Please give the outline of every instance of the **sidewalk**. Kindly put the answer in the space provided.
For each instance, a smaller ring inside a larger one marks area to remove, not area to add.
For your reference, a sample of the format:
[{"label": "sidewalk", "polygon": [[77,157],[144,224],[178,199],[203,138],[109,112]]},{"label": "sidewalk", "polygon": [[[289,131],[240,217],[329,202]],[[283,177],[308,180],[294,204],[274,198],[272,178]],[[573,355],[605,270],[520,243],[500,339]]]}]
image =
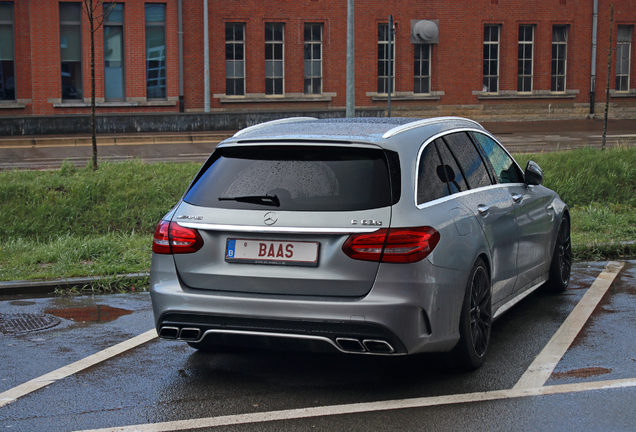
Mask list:
[{"label": "sidewalk", "polygon": [[[513,122],[485,122],[481,124],[512,151],[539,151],[546,149],[576,147],[589,145],[596,146],[601,144],[603,129],[603,119],[598,119]],[[208,132],[104,134],[97,135],[97,144],[102,147],[113,146],[132,146],[158,144],[186,145],[201,143],[217,143],[234,134],[235,131],[210,131]],[[52,135],[10,137],[0,137],[0,149],[64,147],[83,147],[93,145],[89,134],[68,136]],[[607,141],[609,145],[636,143],[636,119],[608,120]],[[134,151],[131,147],[130,154],[134,156]]]}]

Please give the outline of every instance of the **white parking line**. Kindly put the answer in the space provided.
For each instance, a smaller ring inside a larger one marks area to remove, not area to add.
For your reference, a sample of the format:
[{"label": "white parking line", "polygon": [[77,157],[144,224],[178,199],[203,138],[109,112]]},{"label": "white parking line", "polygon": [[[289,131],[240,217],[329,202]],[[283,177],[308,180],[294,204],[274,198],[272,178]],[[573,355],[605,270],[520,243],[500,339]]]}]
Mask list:
[{"label": "white parking line", "polygon": [[275,421],[371,412],[418,408],[456,404],[480,402],[516,398],[612,389],[636,387],[636,378],[630,379],[550,386],[527,389],[513,389],[443,396],[340,405],[265,412],[224,416],[169,422],[87,430],[75,432],[162,432],[187,430],[245,424],[254,424]]},{"label": "white parking line", "polygon": [[516,389],[541,387],[548,380],[554,369],[583,327],[607,291],[617,275],[623,267],[625,263],[609,262],[605,269],[597,278],[545,347],[526,371],[514,387]]},{"label": "white parking line", "polygon": [[13,388],[0,394],[0,407],[7,405],[24,396],[34,391],[49,385],[56,381],[81,371],[101,362],[109,359],[158,337],[155,328],[140,335],[113,346],[69,365],[63,367]]}]

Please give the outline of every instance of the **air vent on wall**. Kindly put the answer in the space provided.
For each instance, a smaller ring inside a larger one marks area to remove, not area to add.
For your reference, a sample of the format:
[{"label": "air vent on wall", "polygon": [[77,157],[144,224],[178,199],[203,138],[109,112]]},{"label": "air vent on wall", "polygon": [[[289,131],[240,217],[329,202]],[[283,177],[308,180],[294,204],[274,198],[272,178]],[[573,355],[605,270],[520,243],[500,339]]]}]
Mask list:
[{"label": "air vent on wall", "polygon": [[439,20],[411,20],[411,43],[422,44],[435,44],[439,43]]}]

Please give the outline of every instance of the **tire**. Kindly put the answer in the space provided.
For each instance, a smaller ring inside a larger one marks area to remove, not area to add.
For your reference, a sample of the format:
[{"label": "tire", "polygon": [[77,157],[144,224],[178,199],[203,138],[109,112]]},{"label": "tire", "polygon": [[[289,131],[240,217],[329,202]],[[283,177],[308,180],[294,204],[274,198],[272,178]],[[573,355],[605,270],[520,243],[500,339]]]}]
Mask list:
[{"label": "tire", "polygon": [[572,256],[570,230],[570,222],[568,217],[564,216],[560,224],[550,266],[548,283],[546,284],[549,289],[554,292],[565,292],[569,285],[572,262]]},{"label": "tire", "polygon": [[453,353],[460,369],[467,370],[475,370],[482,366],[484,362],[490,338],[492,319],[492,293],[489,275],[483,260],[478,259],[472,268],[466,289],[461,311],[459,327],[460,339]]}]

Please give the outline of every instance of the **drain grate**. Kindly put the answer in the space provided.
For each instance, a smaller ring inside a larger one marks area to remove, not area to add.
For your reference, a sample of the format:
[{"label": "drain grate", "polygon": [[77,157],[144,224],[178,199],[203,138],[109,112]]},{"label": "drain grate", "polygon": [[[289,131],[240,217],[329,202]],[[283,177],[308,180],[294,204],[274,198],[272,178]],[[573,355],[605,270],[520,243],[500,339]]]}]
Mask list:
[{"label": "drain grate", "polygon": [[32,332],[49,328],[57,325],[62,321],[58,318],[53,316],[42,314],[23,313],[11,314],[0,314],[0,335],[12,335]]}]

